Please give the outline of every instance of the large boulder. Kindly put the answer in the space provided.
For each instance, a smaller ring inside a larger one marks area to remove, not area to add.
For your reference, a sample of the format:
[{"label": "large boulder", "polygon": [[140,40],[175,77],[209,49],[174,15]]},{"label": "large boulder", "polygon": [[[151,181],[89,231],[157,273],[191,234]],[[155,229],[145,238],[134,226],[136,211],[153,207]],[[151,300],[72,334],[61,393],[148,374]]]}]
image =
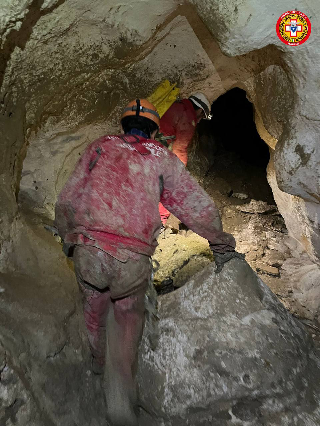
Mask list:
[{"label": "large boulder", "polygon": [[141,405],[141,425],[164,425],[185,426],[212,425],[222,426],[241,425],[245,426],[266,425],[270,426],[299,425],[315,425],[320,423],[319,398],[319,362],[314,352],[312,341],[300,323],[290,315],[269,289],[257,276],[245,261],[234,259],[228,263],[220,274],[214,273],[214,264],[210,265],[198,274],[182,288],[160,298],[160,335],[157,349],[153,351],[149,348],[147,337],[143,342],[140,361],[139,378]]}]

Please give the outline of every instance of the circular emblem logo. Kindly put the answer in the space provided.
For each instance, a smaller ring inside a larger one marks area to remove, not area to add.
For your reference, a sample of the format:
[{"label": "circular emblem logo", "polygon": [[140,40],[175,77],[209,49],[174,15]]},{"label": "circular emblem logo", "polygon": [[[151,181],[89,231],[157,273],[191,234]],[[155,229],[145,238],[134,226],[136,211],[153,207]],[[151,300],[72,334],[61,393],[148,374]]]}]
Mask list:
[{"label": "circular emblem logo", "polygon": [[279,39],[284,43],[291,46],[295,46],[303,44],[309,37],[311,33],[311,23],[308,17],[303,13],[299,11],[293,10],[294,11],[289,11],[280,16],[277,22],[276,28]]}]

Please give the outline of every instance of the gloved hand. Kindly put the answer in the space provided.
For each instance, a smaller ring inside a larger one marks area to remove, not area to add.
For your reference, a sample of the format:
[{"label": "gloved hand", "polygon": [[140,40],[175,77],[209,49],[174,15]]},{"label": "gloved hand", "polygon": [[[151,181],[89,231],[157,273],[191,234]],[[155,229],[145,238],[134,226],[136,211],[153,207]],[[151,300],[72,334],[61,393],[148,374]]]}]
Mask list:
[{"label": "gloved hand", "polygon": [[235,251],[231,251],[222,253],[218,252],[213,251],[215,249],[210,247],[213,254],[216,265],[215,273],[220,273],[223,268],[224,264],[229,261],[233,258],[245,259],[245,255],[241,253],[239,253]]}]

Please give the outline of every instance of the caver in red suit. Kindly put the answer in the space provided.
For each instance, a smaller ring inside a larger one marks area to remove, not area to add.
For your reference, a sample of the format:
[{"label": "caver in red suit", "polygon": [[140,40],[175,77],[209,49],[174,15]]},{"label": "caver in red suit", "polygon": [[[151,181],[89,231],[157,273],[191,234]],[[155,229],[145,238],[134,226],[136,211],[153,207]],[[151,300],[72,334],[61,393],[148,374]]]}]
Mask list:
[{"label": "caver in red suit", "polygon": [[[160,120],[160,132],[167,137],[173,136],[172,151],[182,162],[186,167],[188,159],[188,149],[194,136],[196,125],[203,117],[210,118],[210,106],[209,102],[204,95],[200,93],[196,93],[189,98],[174,102],[170,108],[166,112]],[[161,203],[159,206],[160,217],[164,226],[170,214],[170,213]]]},{"label": "caver in red suit", "polygon": [[[136,402],[135,373],[138,347],[144,323],[144,296],[151,274],[150,256],[154,253],[161,224],[158,208],[159,201],[195,232],[207,239],[221,253],[234,251],[235,243],[233,236],[223,232],[219,213],[213,201],[189,173],[178,157],[141,130],[127,127],[123,125],[126,135],[104,136],[90,144],[86,149],[58,198],[56,205],[56,225],[64,243],[74,246],[74,260],[76,276],[84,297],[84,311],[90,346],[95,362],[105,367],[104,381],[109,419],[113,425],[138,425],[133,408]],[[141,109],[140,100],[133,112]]]}]

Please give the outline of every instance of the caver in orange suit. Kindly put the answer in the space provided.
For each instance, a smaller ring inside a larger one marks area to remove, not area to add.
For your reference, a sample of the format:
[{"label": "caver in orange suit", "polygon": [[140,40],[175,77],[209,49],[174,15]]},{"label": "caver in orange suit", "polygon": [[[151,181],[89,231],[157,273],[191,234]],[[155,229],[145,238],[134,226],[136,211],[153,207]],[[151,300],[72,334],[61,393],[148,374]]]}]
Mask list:
[{"label": "caver in orange suit", "polygon": [[[173,136],[175,137],[172,144],[172,151],[182,162],[186,167],[188,158],[188,148],[193,138],[198,120],[195,110],[192,103],[189,99],[183,99],[183,100],[175,102],[166,112],[160,120],[160,132],[165,136]],[[165,224],[170,214],[170,213],[160,202],[159,207],[159,211],[162,223]]]}]

